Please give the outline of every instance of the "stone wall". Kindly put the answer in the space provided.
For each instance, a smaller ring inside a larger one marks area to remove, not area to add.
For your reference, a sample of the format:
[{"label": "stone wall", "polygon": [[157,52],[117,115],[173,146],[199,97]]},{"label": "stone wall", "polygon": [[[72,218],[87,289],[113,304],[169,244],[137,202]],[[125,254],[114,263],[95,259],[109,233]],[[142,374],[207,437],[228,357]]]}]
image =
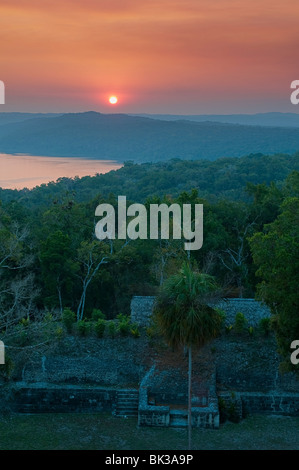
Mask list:
[{"label": "stone wall", "polygon": [[[54,386],[40,384],[30,385],[20,384],[10,394],[10,398],[6,396],[7,404],[7,410],[20,413],[56,413],[105,412],[115,414],[117,403],[117,394],[118,390],[98,387]],[[206,406],[192,406],[192,427],[218,429],[220,420],[222,422],[227,419],[237,422],[249,415],[256,414],[266,414],[292,416],[299,416],[299,393],[278,393],[274,391],[266,393],[256,392],[220,392],[217,398],[211,398]],[[158,427],[187,426],[187,410],[169,406],[157,406],[148,404],[148,380],[140,386],[139,395],[138,426]]]},{"label": "stone wall", "polygon": [[276,415],[299,416],[299,393],[283,393],[271,392],[267,393],[255,392],[243,392],[239,393],[227,392],[222,392],[218,395],[221,416],[225,415],[226,419],[231,419],[238,420],[252,414],[269,414]]},{"label": "stone wall", "polygon": [[277,343],[274,334],[264,336],[257,331],[251,336],[248,334],[240,335],[229,333],[215,339],[213,345],[216,351],[214,357],[215,362],[217,390],[220,391],[233,390],[237,392],[254,392],[256,391],[266,393],[274,391],[278,393],[299,393],[299,376],[294,372],[280,372],[280,366],[281,358],[277,350]]},{"label": "stone wall", "polygon": [[169,406],[163,406],[159,407],[149,404],[148,393],[148,389],[150,385],[152,377],[155,371],[155,366],[152,366],[147,372],[140,383],[139,392],[138,420],[138,426],[156,426],[160,427],[169,426]]},{"label": "stone wall", "polygon": [[21,367],[14,371],[13,379],[17,382],[38,383],[76,385],[80,386],[91,385],[101,387],[125,387],[129,384],[138,384],[146,369],[142,363],[147,351],[146,343],[132,337],[104,338],[74,338],[68,338],[54,351],[49,350],[42,355],[36,354]]},{"label": "stone wall", "polygon": [[54,387],[47,384],[43,385],[20,385],[15,388],[10,404],[11,410],[15,412],[26,413],[35,413],[92,412],[113,412],[116,405],[116,390],[99,388],[95,387],[89,388],[70,386],[66,386]]},{"label": "stone wall", "polygon": [[192,407],[192,427],[204,428],[215,429],[219,428],[220,421],[219,417],[219,413],[218,402],[215,400],[209,400],[208,406],[202,407]]},{"label": "stone wall", "polygon": [[299,416],[299,393],[295,394],[287,393],[280,394],[275,392],[273,393],[265,394],[256,392],[252,393],[246,392],[248,393],[242,393],[241,396],[243,407],[243,416],[246,416],[248,414],[253,414],[258,413],[283,415],[294,416]]},{"label": "stone wall", "polygon": [[225,312],[225,325],[233,325],[234,323],[236,314],[239,312],[243,313],[248,322],[246,326],[257,326],[262,318],[270,318],[271,313],[268,307],[254,299],[234,298],[236,299],[227,299],[222,301],[217,304],[217,307]]},{"label": "stone wall", "polygon": [[[226,316],[225,321],[225,325],[231,325],[234,323],[236,314],[239,312],[243,313],[248,322],[248,326],[257,326],[259,322],[262,318],[269,318],[271,314],[269,308],[254,299],[234,298],[236,299],[226,299],[214,305],[224,311]],[[154,296],[133,296],[131,303],[131,317],[132,321],[137,323],[141,326],[147,326],[149,325],[152,314],[155,298]]]},{"label": "stone wall", "polygon": [[134,296],[131,301],[131,320],[133,323],[137,323],[141,326],[148,326],[150,323],[150,319],[152,315],[155,298],[154,296]]},{"label": "stone wall", "polygon": [[161,427],[168,427],[170,423],[170,411],[169,407],[163,406],[148,406],[138,411],[138,426]]}]

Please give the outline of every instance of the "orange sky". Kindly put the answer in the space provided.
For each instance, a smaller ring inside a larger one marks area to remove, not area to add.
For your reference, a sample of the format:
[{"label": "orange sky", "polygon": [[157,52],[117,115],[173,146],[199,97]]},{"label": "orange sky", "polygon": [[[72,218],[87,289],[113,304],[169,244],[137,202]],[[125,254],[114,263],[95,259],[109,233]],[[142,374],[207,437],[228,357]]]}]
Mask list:
[{"label": "orange sky", "polygon": [[[42,111],[67,112],[93,110],[103,112],[137,112],[190,114],[282,111],[299,112],[299,108],[290,103],[290,83],[299,77],[299,0],[100,0],[0,0],[0,80],[4,81],[6,89],[6,104],[0,106],[0,111]],[[113,107],[107,102],[110,94],[118,95],[118,104]]]}]

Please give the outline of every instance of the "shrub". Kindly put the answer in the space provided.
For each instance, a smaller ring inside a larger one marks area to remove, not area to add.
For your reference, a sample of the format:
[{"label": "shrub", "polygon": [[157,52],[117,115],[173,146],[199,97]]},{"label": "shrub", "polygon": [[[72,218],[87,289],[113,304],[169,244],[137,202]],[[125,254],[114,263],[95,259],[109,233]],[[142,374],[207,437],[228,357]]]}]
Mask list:
[{"label": "shrub", "polygon": [[121,313],[117,316],[118,321],[119,321],[118,325],[118,329],[122,336],[126,336],[129,334],[130,328],[130,317]]},{"label": "shrub", "polygon": [[230,331],[233,329],[233,325],[226,325],[225,327],[225,331],[227,334],[231,332]]},{"label": "shrub", "polygon": [[75,314],[72,310],[68,308],[64,308],[64,310],[62,316],[62,321],[67,330],[67,331],[69,334],[72,330],[72,328],[76,318]]},{"label": "shrub", "polygon": [[137,324],[133,324],[135,325],[132,325],[130,331],[133,337],[136,338],[140,337],[140,333],[139,328]]},{"label": "shrub", "polygon": [[103,319],[99,318],[95,325],[95,331],[98,338],[102,338],[103,337],[106,325],[106,321]]},{"label": "shrub", "polygon": [[226,314],[224,310],[217,308],[215,308],[215,310],[219,315],[219,316],[221,319],[221,325],[223,326],[225,324]]},{"label": "shrub", "polygon": [[116,317],[116,318],[119,322],[124,321],[125,321],[129,320],[129,316],[122,313],[119,313]]},{"label": "shrub", "polygon": [[58,326],[55,331],[55,337],[59,340],[61,340],[63,336],[63,328]]},{"label": "shrub", "polygon": [[155,319],[156,318],[152,318],[150,321],[150,322],[144,329],[146,336],[150,342],[151,342],[161,337],[161,331],[158,324]]},{"label": "shrub", "polygon": [[29,318],[23,318],[20,320],[20,324],[24,327],[28,327],[30,322]]},{"label": "shrub", "polygon": [[108,324],[108,330],[109,334],[113,339],[116,335],[116,325],[114,321],[110,321]]},{"label": "shrub", "polygon": [[88,334],[90,326],[88,322],[85,321],[87,320],[79,320],[77,323],[77,330],[80,336],[86,336]]},{"label": "shrub", "polygon": [[269,335],[271,328],[271,322],[270,318],[262,318],[259,323],[259,329],[262,335],[267,336]]},{"label": "shrub", "polygon": [[54,319],[52,313],[48,312],[46,312],[43,318],[43,320],[45,323],[49,323],[53,322]]},{"label": "shrub", "polygon": [[129,332],[130,327],[129,324],[129,323],[123,321],[119,323],[118,328],[118,329],[122,336],[127,336]]},{"label": "shrub", "polygon": [[155,335],[156,331],[154,327],[152,326],[147,326],[145,332],[146,330],[146,336],[150,339],[152,339]]},{"label": "shrub", "polygon": [[104,320],[106,317],[104,313],[99,309],[93,309],[91,316],[93,322],[94,321],[96,322],[101,319]]},{"label": "shrub", "polygon": [[238,312],[235,317],[235,319],[234,328],[237,333],[242,333],[245,329],[245,328],[247,321],[243,313],[239,312]]},{"label": "shrub", "polygon": [[237,402],[233,392],[230,400],[226,400],[220,396],[218,401],[219,407],[220,418],[220,422],[223,423],[228,420],[231,422],[237,423],[241,421],[241,417],[238,412],[237,407]]}]

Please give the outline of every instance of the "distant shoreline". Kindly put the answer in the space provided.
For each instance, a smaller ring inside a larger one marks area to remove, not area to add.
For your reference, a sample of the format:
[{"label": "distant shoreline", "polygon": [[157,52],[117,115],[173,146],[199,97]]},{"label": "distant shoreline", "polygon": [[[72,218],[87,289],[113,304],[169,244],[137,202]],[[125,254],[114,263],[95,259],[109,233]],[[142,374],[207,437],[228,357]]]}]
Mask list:
[{"label": "distant shoreline", "polygon": [[116,163],[122,165],[124,164],[124,161],[119,160],[115,159],[92,157],[88,156],[75,156],[55,155],[52,154],[50,155],[42,154],[44,155],[29,153],[11,153],[1,152],[0,150],[0,157],[2,156],[23,157],[31,157],[36,158],[34,157],[43,158],[47,158],[68,159],[79,159],[96,161],[103,162],[107,162]]},{"label": "distant shoreline", "polygon": [[107,173],[112,170],[119,169],[124,164],[114,160],[101,160],[93,158],[83,157],[65,157],[41,155],[17,154],[10,154],[0,153],[0,187],[3,189],[10,189],[21,190],[26,188],[31,189],[42,184],[47,184],[51,182],[55,182],[61,178],[71,178],[89,176]]}]

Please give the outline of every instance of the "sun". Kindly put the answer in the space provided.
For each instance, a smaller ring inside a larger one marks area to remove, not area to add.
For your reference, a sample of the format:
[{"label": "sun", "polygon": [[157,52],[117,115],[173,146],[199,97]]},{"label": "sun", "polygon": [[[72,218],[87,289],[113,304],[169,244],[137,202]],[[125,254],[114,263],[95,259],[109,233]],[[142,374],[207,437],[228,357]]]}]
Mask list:
[{"label": "sun", "polygon": [[115,96],[111,96],[109,99],[110,104],[116,104],[118,102],[118,98]]}]

